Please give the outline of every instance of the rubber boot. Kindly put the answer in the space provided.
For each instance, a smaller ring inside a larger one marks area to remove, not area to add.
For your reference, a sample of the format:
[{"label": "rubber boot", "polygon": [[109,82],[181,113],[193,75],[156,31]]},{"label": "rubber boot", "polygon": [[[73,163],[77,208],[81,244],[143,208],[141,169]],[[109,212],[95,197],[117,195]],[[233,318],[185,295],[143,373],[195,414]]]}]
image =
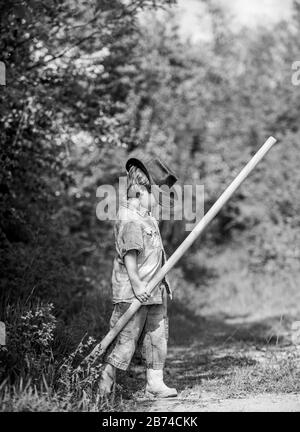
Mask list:
[{"label": "rubber boot", "polygon": [[99,386],[100,397],[104,397],[109,395],[111,393],[116,380],[116,371],[115,367],[108,363],[107,363],[103,371],[102,372],[100,381]]},{"label": "rubber boot", "polygon": [[177,391],[175,388],[171,388],[166,385],[163,381],[163,370],[161,370],[147,369],[146,374],[147,379],[146,390],[146,395],[150,396],[163,397],[161,398],[176,397],[177,395]]}]

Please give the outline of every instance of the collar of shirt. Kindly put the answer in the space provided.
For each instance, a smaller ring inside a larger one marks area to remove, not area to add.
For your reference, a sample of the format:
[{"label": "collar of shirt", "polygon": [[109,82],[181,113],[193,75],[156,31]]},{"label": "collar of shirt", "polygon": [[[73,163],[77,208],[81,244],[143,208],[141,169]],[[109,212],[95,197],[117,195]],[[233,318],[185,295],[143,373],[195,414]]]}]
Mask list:
[{"label": "collar of shirt", "polygon": [[148,216],[149,216],[153,217],[150,211],[149,212],[146,208],[142,207],[138,201],[132,201],[136,199],[132,198],[128,200],[126,199],[125,199],[121,202],[121,206],[122,206],[131,210],[143,217]]}]

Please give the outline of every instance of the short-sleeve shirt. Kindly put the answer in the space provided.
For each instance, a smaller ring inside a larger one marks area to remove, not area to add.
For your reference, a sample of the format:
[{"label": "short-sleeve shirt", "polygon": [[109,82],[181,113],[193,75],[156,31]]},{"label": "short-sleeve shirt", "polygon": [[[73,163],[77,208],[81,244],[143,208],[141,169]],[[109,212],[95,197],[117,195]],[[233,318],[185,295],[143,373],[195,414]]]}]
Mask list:
[{"label": "short-sleeve shirt", "polygon": [[[116,255],[113,266],[112,279],[113,303],[126,302],[131,302],[136,298],[124,263],[124,257],[129,250],[137,250],[137,261],[138,273],[141,280],[149,283],[153,277],[162,266],[166,260],[165,254],[157,221],[146,209],[138,209],[132,203],[132,199],[124,201],[120,207],[114,229],[116,251]],[[162,282],[155,287],[151,294],[150,298],[142,305],[157,304],[162,303],[162,292],[165,288],[171,297],[171,289],[168,281],[165,277]]]}]

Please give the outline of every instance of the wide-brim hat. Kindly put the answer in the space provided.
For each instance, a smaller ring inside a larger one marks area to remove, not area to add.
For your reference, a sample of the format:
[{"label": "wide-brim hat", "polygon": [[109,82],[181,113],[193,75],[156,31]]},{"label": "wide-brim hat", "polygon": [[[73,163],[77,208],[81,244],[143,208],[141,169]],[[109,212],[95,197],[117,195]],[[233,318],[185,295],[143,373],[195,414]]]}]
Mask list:
[{"label": "wide-brim hat", "polygon": [[177,192],[173,186],[177,182],[177,178],[173,171],[164,163],[157,157],[149,158],[141,156],[137,157],[133,157],[127,160],[126,165],[126,171],[128,172],[133,165],[139,168],[145,173],[148,178],[151,185],[151,191],[152,191],[156,201],[162,206],[173,205],[178,198]]}]

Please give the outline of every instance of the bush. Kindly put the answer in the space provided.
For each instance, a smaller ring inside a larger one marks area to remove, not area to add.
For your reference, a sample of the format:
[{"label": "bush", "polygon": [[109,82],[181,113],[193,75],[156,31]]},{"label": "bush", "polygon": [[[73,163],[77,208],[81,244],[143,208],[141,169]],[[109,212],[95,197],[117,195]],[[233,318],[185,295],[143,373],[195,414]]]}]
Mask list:
[{"label": "bush", "polygon": [[46,373],[49,377],[49,371],[53,366],[53,353],[52,349],[54,338],[54,333],[56,326],[56,319],[53,314],[53,304],[46,304],[44,305],[38,305],[32,309],[23,310],[21,314],[16,311],[14,307],[8,306],[6,313],[7,341],[6,351],[2,353],[2,366],[1,364],[2,373],[13,379],[18,376],[30,376],[34,382],[40,380],[41,375]]}]

